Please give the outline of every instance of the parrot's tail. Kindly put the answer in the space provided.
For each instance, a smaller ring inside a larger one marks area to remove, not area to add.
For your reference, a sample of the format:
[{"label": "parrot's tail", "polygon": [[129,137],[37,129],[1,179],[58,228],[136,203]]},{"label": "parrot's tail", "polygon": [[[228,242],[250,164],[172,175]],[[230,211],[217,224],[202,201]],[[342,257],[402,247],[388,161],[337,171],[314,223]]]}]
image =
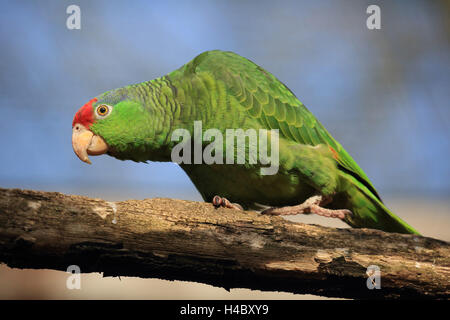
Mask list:
[{"label": "parrot's tail", "polygon": [[355,228],[370,228],[377,229],[389,232],[412,234],[420,235],[420,233],[410,226],[404,221],[397,216],[388,209],[377,196],[364,185],[352,177],[346,176],[347,182],[351,182],[344,193],[338,200],[338,206],[342,205],[352,211],[353,215],[346,218],[344,221],[351,226]]}]

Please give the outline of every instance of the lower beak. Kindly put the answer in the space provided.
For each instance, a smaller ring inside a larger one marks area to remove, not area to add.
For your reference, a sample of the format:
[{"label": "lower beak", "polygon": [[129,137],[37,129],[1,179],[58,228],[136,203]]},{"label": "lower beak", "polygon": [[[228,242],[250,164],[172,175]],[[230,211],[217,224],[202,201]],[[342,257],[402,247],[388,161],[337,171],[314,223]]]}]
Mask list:
[{"label": "lower beak", "polygon": [[91,162],[88,155],[100,155],[105,153],[108,151],[108,147],[105,141],[101,137],[96,135],[91,131],[87,129],[81,124],[75,124],[72,130],[72,143],[73,149],[78,158],[84,162],[91,164]]}]

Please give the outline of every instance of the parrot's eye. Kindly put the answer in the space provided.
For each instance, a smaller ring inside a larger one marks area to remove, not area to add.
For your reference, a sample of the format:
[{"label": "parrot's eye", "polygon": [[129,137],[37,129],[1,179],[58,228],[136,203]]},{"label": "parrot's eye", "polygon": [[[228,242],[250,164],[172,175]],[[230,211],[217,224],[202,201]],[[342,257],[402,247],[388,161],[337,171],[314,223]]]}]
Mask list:
[{"label": "parrot's eye", "polygon": [[107,105],[101,104],[96,108],[96,112],[98,116],[103,117],[107,116],[110,113],[111,107],[110,107]]}]

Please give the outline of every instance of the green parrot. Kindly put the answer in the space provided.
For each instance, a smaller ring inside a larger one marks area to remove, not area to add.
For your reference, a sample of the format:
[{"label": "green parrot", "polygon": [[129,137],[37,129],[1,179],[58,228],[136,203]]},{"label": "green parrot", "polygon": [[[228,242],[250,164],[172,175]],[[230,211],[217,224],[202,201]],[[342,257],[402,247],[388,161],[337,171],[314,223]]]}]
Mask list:
[{"label": "green parrot", "polygon": [[[262,174],[262,164],[249,161],[225,164],[223,160],[212,163],[184,161],[179,164],[189,177],[204,199],[216,205],[238,209],[264,209],[261,214],[286,215],[313,213],[341,219],[352,227],[378,229],[390,232],[420,234],[386,207],[367,176],[346,151],[288,88],[270,73],[249,60],[234,53],[216,50],[202,53],[180,68],[160,78],[108,91],[90,100],[75,115],[72,126],[72,143],[75,153],[82,161],[90,163],[88,155],[107,154],[121,160],[131,160],[139,162],[156,161],[172,161],[174,148],[179,145],[179,140],[173,139],[174,131],[181,129],[195,137],[195,123],[201,121],[201,130],[215,129],[224,134],[229,129],[277,131],[277,135],[269,135],[269,141],[278,138],[278,169],[275,174]],[[228,152],[227,147],[237,149],[236,145],[222,144],[218,141],[214,155],[220,155],[219,151]],[[202,152],[210,141],[200,144]]]}]

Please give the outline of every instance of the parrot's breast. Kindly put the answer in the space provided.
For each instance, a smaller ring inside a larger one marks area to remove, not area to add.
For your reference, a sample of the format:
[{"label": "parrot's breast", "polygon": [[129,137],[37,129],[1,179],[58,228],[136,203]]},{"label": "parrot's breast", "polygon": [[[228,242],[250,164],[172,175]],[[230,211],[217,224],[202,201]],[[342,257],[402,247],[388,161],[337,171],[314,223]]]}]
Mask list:
[{"label": "parrot's breast", "polygon": [[242,165],[213,165],[200,164],[196,165],[180,165],[187,174],[205,201],[210,202],[214,196],[218,195],[226,198],[232,202],[238,203],[246,208],[253,209],[259,209],[260,205],[271,206],[276,206],[295,205],[304,201],[315,193],[314,188],[300,180],[298,175],[291,173],[284,173],[282,169],[276,175],[261,175],[259,166],[255,166],[251,167]]}]

